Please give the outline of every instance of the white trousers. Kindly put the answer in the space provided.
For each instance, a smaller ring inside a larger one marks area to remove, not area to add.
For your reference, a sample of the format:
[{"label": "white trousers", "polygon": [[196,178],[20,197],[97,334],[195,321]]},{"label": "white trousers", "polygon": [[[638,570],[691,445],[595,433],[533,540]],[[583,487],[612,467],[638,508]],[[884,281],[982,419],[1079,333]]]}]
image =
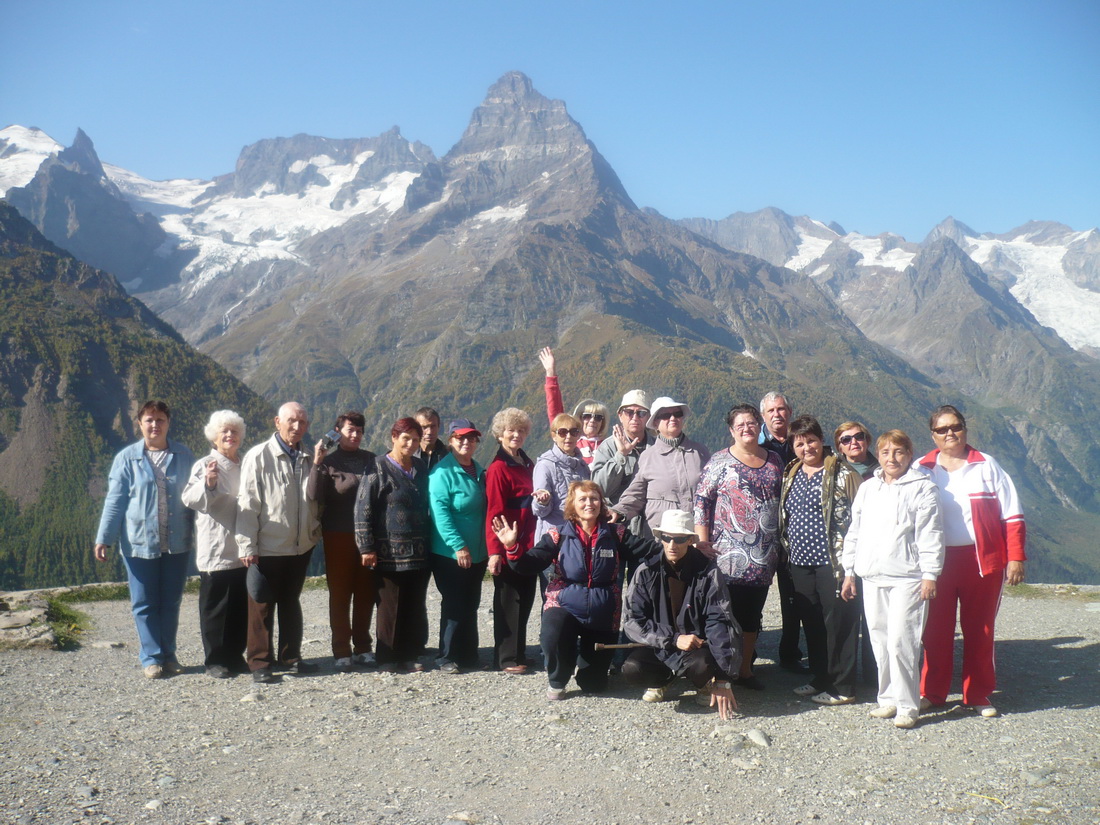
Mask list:
[{"label": "white trousers", "polygon": [[922,635],[927,616],[927,603],[920,599],[921,579],[879,578],[863,580],[863,599],[870,639],[878,668],[878,702],[880,706],[892,706],[897,708],[898,715],[917,716],[919,712]]}]

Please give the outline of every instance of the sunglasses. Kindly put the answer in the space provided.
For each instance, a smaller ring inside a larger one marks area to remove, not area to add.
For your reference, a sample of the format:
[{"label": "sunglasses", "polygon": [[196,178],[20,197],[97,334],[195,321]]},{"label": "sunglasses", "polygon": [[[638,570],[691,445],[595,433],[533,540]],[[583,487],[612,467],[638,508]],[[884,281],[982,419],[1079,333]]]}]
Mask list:
[{"label": "sunglasses", "polygon": [[650,414],[649,410],[630,408],[625,408],[620,410],[620,414],[624,414],[630,418],[648,418]]},{"label": "sunglasses", "polygon": [[684,412],[681,408],[676,410],[662,412],[658,417],[658,420],[664,420],[672,418],[684,418]]},{"label": "sunglasses", "polygon": [[464,435],[457,435],[451,436],[455,439],[460,442],[476,442],[480,440],[480,436],[469,434]]},{"label": "sunglasses", "polygon": [[582,413],[581,418],[585,421],[592,420],[596,422],[600,422],[604,421],[604,415],[596,413]]},{"label": "sunglasses", "polygon": [[932,432],[938,435],[945,435],[949,433],[956,434],[965,430],[964,425],[955,424],[945,426],[932,428]]},{"label": "sunglasses", "polygon": [[676,535],[661,534],[659,539],[663,542],[670,542],[673,544],[678,545],[685,544],[696,538],[694,535],[688,535],[684,536]]},{"label": "sunglasses", "polygon": [[581,434],[581,430],[577,428],[560,428],[555,431],[557,436],[560,438],[564,438],[570,435],[576,437]]},{"label": "sunglasses", "polygon": [[866,442],[868,436],[864,433],[855,433],[857,434],[844,435],[839,440],[839,444],[847,445],[853,441]]}]

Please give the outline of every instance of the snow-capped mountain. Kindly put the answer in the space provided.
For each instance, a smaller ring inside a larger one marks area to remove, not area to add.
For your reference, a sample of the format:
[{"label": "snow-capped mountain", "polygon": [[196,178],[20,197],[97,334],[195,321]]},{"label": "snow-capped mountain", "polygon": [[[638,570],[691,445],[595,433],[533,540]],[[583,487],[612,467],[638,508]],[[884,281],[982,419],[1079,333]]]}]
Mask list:
[{"label": "snow-capped mountain", "polygon": [[[1100,230],[1077,231],[1056,222],[1031,222],[1003,234],[979,233],[953,218],[947,218],[930,232],[923,245],[945,237],[957,244],[973,261],[1009,287],[1013,295],[1042,324],[1055,330],[1068,344],[1087,354],[1100,357]],[[921,245],[892,234],[867,236],[804,216],[794,217],[772,207],[752,213],[735,213],[722,220],[688,219],[681,223],[730,249],[745,252],[825,281],[843,308],[844,284],[859,271],[880,270],[883,277],[893,277],[910,267]]]},{"label": "snow-capped mountain", "polygon": [[52,155],[62,151],[64,147],[40,129],[13,125],[0,130],[0,198],[5,197],[8,190],[28,184],[34,177],[42,162]]}]

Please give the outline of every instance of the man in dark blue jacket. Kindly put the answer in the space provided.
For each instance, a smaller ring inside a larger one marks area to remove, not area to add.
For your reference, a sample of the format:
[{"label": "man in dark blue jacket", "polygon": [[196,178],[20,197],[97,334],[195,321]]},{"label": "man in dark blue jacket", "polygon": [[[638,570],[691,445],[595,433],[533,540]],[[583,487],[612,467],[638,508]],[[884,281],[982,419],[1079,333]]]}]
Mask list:
[{"label": "man in dark blue jacket", "polygon": [[696,687],[698,703],[717,708],[722,719],[727,719],[737,706],[730,685],[730,675],[740,671],[741,630],[730,609],[728,590],[722,583],[716,565],[697,548],[692,514],[679,510],[665,511],[654,535],[662,543],[663,553],[650,559],[639,568],[632,581],[627,598],[625,632],[630,639],[645,646],[634,650],[622,667],[622,675],[632,682],[647,687],[642,699],[651,702],[663,701],[667,685],[678,676],[685,676]]}]

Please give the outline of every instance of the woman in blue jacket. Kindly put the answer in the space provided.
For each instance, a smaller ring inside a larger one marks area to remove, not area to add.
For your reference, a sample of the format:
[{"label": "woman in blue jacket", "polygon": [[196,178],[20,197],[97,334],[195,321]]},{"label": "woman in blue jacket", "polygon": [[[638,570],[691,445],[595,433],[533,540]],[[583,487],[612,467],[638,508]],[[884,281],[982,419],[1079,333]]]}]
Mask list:
[{"label": "woman in blue jacket", "polygon": [[146,678],[155,679],[181,672],[175,651],[180,606],[193,544],[194,512],[185,507],[180,496],[195,460],[188,447],[167,439],[170,420],[169,407],[162,401],[149,401],[138,411],[137,422],[143,439],[125,448],[115,456],[109,475],[107,492],[94,549],[96,560],[106,561],[109,550],[117,541],[127,570],[133,614],[140,643],[140,658]]},{"label": "woman in blue jacket", "polygon": [[[508,562],[517,572],[529,574],[551,566],[542,619],[541,638],[549,680],[548,700],[564,699],[565,686],[576,670],[576,682],[582,691],[597,693],[606,689],[612,651],[597,650],[596,644],[613,644],[617,640],[621,607],[619,569],[626,562],[640,563],[661,548],[658,543],[632,535],[622,524],[610,524],[602,490],[595,482],[584,480],[570,483],[564,507],[565,525],[560,529],[550,528],[532,549]],[[498,516],[493,521],[493,528],[504,547],[510,550],[517,542],[517,527]]]},{"label": "woman in blue jacket", "polygon": [[457,674],[462,669],[477,669],[479,644],[477,612],[480,605],[482,581],[488,564],[485,530],[486,509],[485,470],[472,459],[482,435],[468,419],[457,419],[448,426],[450,454],[433,467],[429,477],[429,499],[432,518],[431,550],[429,562],[441,600],[438,666],[443,673]]}]

